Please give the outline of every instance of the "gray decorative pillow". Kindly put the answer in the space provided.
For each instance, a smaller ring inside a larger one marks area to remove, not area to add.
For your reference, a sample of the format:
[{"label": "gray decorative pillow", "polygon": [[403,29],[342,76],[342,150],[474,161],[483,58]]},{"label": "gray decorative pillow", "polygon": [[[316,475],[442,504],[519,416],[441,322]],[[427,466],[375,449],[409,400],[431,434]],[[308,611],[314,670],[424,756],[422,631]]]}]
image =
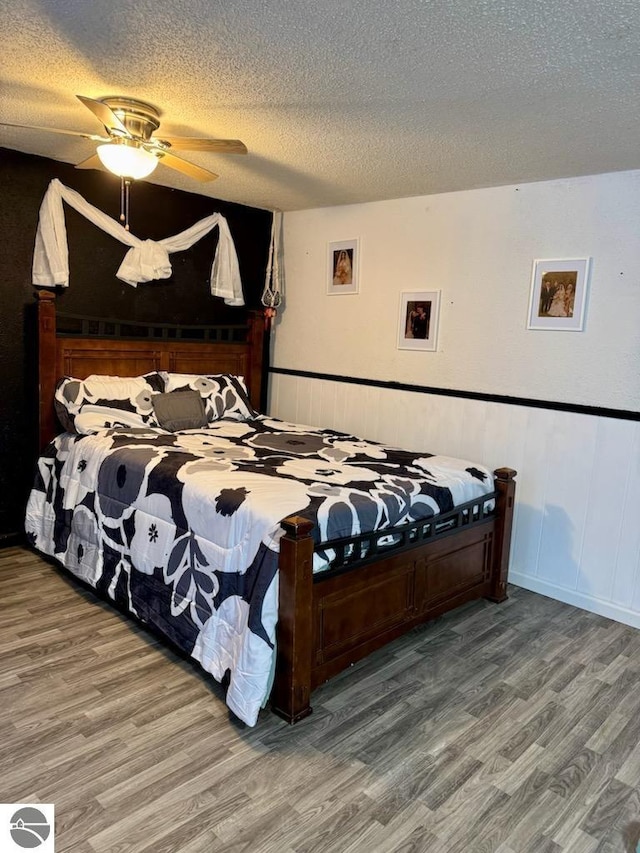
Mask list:
[{"label": "gray decorative pillow", "polygon": [[172,392],[180,390],[195,390],[200,394],[204,402],[208,422],[211,423],[222,418],[244,421],[256,417],[257,413],[251,405],[245,382],[243,377],[229,374],[204,375],[198,374],[182,374],[160,371],[160,375],[163,379],[165,392]]},{"label": "gray decorative pillow", "polygon": [[172,392],[157,394],[152,397],[152,403],[155,415],[162,429],[173,432],[184,430],[203,428],[207,426],[208,422],[205,411],[204,401],[199,392],[194,390],[179,390]]}]

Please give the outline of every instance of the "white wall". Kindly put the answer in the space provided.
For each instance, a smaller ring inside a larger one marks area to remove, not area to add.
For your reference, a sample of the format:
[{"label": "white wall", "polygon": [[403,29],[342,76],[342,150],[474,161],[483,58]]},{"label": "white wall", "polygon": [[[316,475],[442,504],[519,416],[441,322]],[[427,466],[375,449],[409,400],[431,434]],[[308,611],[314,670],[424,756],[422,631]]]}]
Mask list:
[{"label": "white wall", "polygon": [[[640,171],[289,213],[285,215],[286,309],[276,329],[275,365],[423,385],[640,410],[638,367],[640,347]],[[593,258],[585,332],[533,331],[526,329],[532,264],[534,258]],[[442,292],[438,353],[419,353],[396,349],[399,296],[402,290],[438,290]],[[359,237],[361,249],[360,294],[326,296],[327,242]]]},{"label": "white wall", "polygon": [[[272,364],[277,367],[636,411],[640,410],[640,171],[285,214],[286,303],[275,328]],[[636,421],[377,388],[273,374],[271,381],[270,412],[287,420],[332,426],[385,442],[476,459],[494,467],[504,465],[518,469],[518,493],[510,581],[640,627],[640,424]],[[585,332],[532,331],[525,329],[533,258],[593,258]],[[435,353],[401,351],[396,348],[398,307],[401,290],[442,290],[439,347]],[[359,237],[361,248],[360,294],[327,296],[327,242]]]}]

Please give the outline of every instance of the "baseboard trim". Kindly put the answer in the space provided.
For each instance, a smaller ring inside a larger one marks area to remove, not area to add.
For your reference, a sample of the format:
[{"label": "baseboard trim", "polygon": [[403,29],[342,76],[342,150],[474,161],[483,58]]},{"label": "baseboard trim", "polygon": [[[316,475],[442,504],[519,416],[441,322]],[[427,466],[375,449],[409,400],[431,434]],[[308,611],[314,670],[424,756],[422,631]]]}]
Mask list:
[{"label": "baseboard trim", "polygon": [[24,532],[14,532],[16,533],[0,534],[0,549],[8,547],[20,546],[26,544],[26,538]]},{"label": "baseboard trim", "polygon": [[546,596],[627,625],[640,629],[640,613],[600,599],[596,599],[577,591],[558,586],[542,580],[511,570],[508,577],[509,582],[517,586]]}]

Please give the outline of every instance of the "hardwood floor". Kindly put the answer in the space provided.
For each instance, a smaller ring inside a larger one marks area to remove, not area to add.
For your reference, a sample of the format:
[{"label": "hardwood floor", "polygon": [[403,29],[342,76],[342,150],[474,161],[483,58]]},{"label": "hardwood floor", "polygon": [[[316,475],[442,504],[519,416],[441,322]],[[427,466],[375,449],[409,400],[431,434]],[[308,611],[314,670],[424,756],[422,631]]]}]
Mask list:
[{"label": "hardwood floor", "polygon": [[634,853],[640,832],[640,631],[514,587],[504,605],[476,602],[408,635],[330,682],[314,694],[314,715],[292,728],[265,710],[254,730],[235,721],[224,706],[222,688],[27,549],[0,549],[0,799],[6,803],[53,802],[56,807],[56,853],[240,853],[604,853]]}]

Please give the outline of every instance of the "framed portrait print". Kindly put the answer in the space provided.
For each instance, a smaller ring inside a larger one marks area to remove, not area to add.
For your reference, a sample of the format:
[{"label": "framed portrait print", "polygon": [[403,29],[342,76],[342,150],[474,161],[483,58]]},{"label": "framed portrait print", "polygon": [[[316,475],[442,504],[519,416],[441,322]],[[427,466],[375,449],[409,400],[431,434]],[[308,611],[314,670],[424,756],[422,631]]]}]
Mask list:
[{"label": "framed portrait print", "polygon": [[439,315],[440,291],[401,292],[398,331],[398,349],[436,351],[437,342]]},{"label": "framed portrait print", "polygon": [[552,259],[534,260],[529,301],[528,329],[575,331],[582,331],[584,326],[590,258],[580,259]]},{"label": "framed portrait print", "polygon": [[332,242],[328,244],[327,283],[327,292],[332,295],[341,294],[358,294],[359,252],[358,238],[339,242]]}]

